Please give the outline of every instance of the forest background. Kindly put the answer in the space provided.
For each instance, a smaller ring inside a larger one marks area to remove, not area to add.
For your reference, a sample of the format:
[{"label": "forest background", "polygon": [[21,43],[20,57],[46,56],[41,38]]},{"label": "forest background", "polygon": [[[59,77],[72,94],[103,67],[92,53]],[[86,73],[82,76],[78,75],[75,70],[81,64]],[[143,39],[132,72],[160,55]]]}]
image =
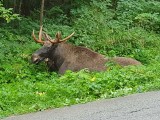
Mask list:
[{"label": "forest background", "polygon": [[137,93],[160,89],[160,37],[160,4],[159,0],[79,0],[45,0],[43,25],[46,32],[53,37],[57,31],[61,31],[64,37],[75,31],[75,35],[68,42],[75,45],[85,46],[108,57],[117,56],[122,56],[131,57],[142,62],[143,66],[133,66],[122,68],[118,66],[110,65],[109,70],[104,72],[91,72],[84,70],[77,72],[68,71],[62,76],[54,72],[49,72],[44,62],[37,66],[30,63],[31,54],[41,46],[35,43],[31,37],[32,30],[34,29],[38,32],[39,28],[41,0],[0,0],[0,118],[15,114],[22,114],[35,111],[39,111],[51,108],[61,107],[74,104],[83,103],[99,99],[105,99]]}]

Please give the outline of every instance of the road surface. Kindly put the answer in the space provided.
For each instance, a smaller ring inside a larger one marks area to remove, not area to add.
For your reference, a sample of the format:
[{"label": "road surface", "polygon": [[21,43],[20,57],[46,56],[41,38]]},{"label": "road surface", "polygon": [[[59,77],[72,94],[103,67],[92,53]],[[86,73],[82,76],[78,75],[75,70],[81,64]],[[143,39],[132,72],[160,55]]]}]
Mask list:
[{"label": "road surface", "polygon": [[147,93],[130,95],[125,97],[116,98],[104,100],[100,100],[93,102],[82,104],[74,105],[69,107],[59,108],[51,110],[48,110],[40,112],[32,113],[24,115],[17,116],[13,116],[3,119],[4,120],[160,120],[160,91],[155,91],[157,92],[149,92]]}]

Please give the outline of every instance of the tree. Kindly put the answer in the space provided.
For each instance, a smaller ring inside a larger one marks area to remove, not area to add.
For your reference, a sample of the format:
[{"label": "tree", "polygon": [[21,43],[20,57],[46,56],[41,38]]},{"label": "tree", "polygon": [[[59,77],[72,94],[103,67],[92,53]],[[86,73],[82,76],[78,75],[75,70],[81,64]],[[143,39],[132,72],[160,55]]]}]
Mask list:
[{"label": "tree", "polygon": [[43,17],[44,5],[44,0],[42,0],[41,7],[40,20],[40,26],[42,26],[43,22]]}]

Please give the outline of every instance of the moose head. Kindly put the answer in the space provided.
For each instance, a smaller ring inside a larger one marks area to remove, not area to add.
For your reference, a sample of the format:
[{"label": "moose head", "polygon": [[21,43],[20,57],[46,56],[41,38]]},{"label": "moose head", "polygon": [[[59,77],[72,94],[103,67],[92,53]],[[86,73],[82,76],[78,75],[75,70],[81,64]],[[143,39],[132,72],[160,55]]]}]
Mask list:
[{"label": "moose head", "polygon": [[[35,36],[34,32],[33,30],[32,36],[34,40],[38,43],[40,43],[43,45],[42,48],[41,48],[34,53],[32,55],[31,59],[34,64],[37,64],[45,59],[48,66],[51,71],[58,71],[58,73],[63,74],[64,74],[66,70],[78,71],[85,68],[89,69],[91,71],[103,71],[107,69],[106,63],[109,62],[113,62],[117,64],[122,66],[133,65],[138,65],[142,64],[140,62],[136,60],[131,58],[119,57],[108,58],[104,56],[85,47],[75,46],[71,44],[66,43],[65,41],[72,37],[74,33],[63,39],[62,40],[60,32],[57,32],[55,39],[53,39],[47,34],[45,33],[44,32],[42,36],[42,27],[41,25],[39,33],[39,37],[38,40]],[[41,39],[44,38],[44,40]]]},{"label": "moose head", "polygon": [[[56,39],[52,39],[48,34],[44,33],[42,33],[42,27],[41,25],[39,33],[39,37],[38,40],[35,36],[34,31],[33,29],[32,36],[35,41],[35,42],[39,43],[43,45],[42,48],[38,49],[34,54],[33,53],[31,59],[34,64],[37,64],[46,59],[47,63],[50,65],[49,63],[52,61],[49,59],[52,53],[59,43],[65,42],[67,40],[71,37],[73,36],[74,32],[70,35],[67,37],[63,39],[61,39],[61,33],[59,32],[56,33],[55,38]],[[44,39],[43,41],[42,39],[42,35]]]}]

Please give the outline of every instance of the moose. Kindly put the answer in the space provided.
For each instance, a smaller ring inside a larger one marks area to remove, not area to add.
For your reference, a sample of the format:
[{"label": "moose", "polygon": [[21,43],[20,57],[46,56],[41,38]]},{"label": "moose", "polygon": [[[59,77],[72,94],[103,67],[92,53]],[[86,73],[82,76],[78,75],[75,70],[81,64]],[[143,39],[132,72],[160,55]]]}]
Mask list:
[{"label": "moose", "polygon": [[61,33],[59,32],[56,33],[55,38],[56,39],[52,39],[49,35],[44,32],[42,32],[42,25],[40,28],[39,34],[39,38],[37,39],[34,33],[34,31],[33,29],[32,35],[33,39],[38,43],[42,44],[44,46],[43,47],[39,49],[34,53],[32,54],[31,59],[32,63],[37,64],[41,62],[42,61],[46,61],[48,68],[49,66],[50,71],[56,71],[60,74],[64,74],[66,70],[77,71],[87,68],[90,71],[103,71],[107,70],[106,62],[113,62],[121,66],[136,65],[141,65],[141,63],[140,62],[136,60],[131,58],[121,57],[106,58],[105,56],[93,51],[92,50],[85,47],[77,46],[70,44],[65,42],[74,35],[74,32],[67,37],[63,39],[61,37]]}]

